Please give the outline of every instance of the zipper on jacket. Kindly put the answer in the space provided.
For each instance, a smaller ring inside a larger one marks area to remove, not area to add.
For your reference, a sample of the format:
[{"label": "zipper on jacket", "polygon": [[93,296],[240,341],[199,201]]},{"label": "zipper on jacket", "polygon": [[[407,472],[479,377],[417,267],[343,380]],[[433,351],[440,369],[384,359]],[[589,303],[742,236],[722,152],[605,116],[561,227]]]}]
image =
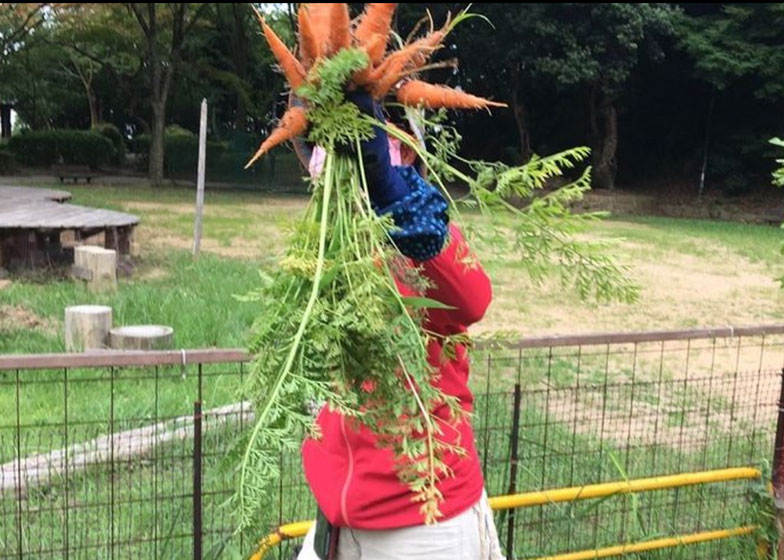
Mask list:
[{"label": "zipper on jacket", "polygon": [[350,445],[346,431],[345,421],[345,417],[341,414],[341,430],[348,453],[348,471],[341,491],[340,504],[343,521],[346,526],[350,526],[347,507],[347,497],[350,484],[353,477],[354,464],[353,461],[353,452]]}]

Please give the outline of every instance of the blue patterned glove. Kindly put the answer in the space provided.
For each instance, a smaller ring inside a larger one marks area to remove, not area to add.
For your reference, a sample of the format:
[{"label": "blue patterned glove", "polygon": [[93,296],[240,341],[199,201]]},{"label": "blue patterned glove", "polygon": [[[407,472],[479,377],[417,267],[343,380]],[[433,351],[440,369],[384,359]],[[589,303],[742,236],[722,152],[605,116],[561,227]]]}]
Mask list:
[{"label": "blue patterned glove", "polygon": [[390,214],[397,226],[389,234],[400,252],[406,256],[418,261],[431,259],[440,253],[448,237],[448,205],[441,193],[422,178],[412,166],[393,168],[398,176],[406,183],[409,192],[401,199],[388,206],[380,208],[376,207],[376,212],[382,215]]},{"label": "blue patterned glove", "polygon": [[[427,183],[412,166],[400,167],[391,166],[387,133],[377,125],[374,129],[375,136],[361,144],[363,163],[366,175],[370,199],[377,214],[382,215],[390,214],[396,226],[390,233],[393,242],[401,253],[417,261],[423,261],[434,257],[440,253],[448,237],[448,226],[447,203],[439,191]],[[386,122],[380,107],[366,92],[357,91],[346,95],[349,101],[355,103],[364,114],[372,115],[381,122]]]}]

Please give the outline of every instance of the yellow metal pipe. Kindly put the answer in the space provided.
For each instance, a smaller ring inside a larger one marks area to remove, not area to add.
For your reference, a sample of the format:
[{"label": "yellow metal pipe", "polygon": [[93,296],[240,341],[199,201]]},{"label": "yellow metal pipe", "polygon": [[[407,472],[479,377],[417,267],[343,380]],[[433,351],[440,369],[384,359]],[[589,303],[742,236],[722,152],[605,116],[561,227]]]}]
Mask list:
[{"label": "yellow metal pipe", "polygon": [[[758,469],[743,467],[733,468],[631,480],[524,493],[490,498],[490,505],[493,510],[500,510],[549,504],[610,496],[616,494],[623,494],[680,487],[700,484],[759,478],[762,474]],[[257,551],[251,556],[250,560],[261,560],[268,551],[283,541],[304,536],[312,525],[314,521],[303,521],[284,525],[260,541]],[[603,556],[594,556],[598,551],[590,551],[591,556],[581,556],[573,558],[599,558]],[[551,557],[560,560],[574,560],[571,556]],[[624,546],[641,546],[660,541],[651,541],[637,545],[621,545]],[[694,538],[694,534],[683,538]],[[698,535],[714,534],[702,533]],[[677,540],[682,537],[673,537]]]},{"label": "yellow metal pipe", "polygon": [[604,497],[616,494],[622,494],[680,487],[699,484],[759,478],[762,473],[757,469],[743,467],[699,472],[597,484],[524,493],[490,498],[490,504],[493,510],[501,510],[522,507],[528,507],[552,503],[567,502],[585,499]]},{"label": "yellow metal pipe", "polygon": [[315,521],[309,521],[302,521],[279,526],[275,532],[268,535],[260,541],[257,551],[250,557],[250,560],[261,560],[267,552],[282,542],[282,541],[305,536],[307,532]]},{"label": "yellow metal pipe", "polygon": [[621,545],[599,549],[542,557],[535,560],[590,560],[628,554],[675,547],[736,537],[751,534],[756,530],[758,526],[747,526],[734,529],[713,531],[653,540],[639,543]]}]

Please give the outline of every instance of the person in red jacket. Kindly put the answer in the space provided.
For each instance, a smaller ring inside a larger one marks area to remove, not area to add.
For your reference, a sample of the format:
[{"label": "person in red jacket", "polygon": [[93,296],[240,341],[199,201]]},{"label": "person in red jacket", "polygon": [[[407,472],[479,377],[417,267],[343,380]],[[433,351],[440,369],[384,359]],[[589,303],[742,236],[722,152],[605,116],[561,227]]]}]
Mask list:
[{"label": "person in red jacket", "polygon": [[[370,428],[356,425],[325,406],[316,418],[322,437],[305,441],[302,452],[305,475],[319,508],[318,521],[307,535],[298,560],[394,560],[426,558],[430,560],[503,560],[485,490],[470,417],[444,432],[444,442],[462,445],[466,455],[451,454],[443,458],[455,475],[439,481],[438,487],[443,496],[438,523],[425,526],[419,503],[412,500],[411,490],[397,478],[391,449],[380,449]],[[424,328],[442,335],[460,334],[483,317],[492,297],[491,281],[473,257],[468,265],[469,250],[459,228],[448,220],[446,203],[438,191],[422,179],[413,166],[392,166],[387,135],[377,126],[375,136],[361,147],[371,201],[378,213],[391,215],[397,227],[390,236],[399,250],[426,276],[431,287],[425,295],[446,304],[451,309],[429,309]],[[453,358],[445,361],[439,340],[430,339],[428,362],[439,370],[437,385],[445,393],[458,398],[465,412],[472,413],[474,400],[468,384],[469,362],[465,347],[459,345]],[[349,98],[363,110],[383,120],[383,115],[368,95],[359,93]],[[432,412],[441,418],[450,420],[446,405]],[[403,295],[412,295],[411,289],[398,281],[398,287]]]}]

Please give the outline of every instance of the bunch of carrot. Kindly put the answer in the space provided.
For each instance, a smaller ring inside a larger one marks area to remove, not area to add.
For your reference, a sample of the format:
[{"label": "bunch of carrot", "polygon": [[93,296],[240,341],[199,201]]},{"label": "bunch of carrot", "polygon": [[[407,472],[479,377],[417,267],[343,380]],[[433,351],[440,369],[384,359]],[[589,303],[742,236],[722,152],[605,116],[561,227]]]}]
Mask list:
[{"label": "bunch of carrot", "polygon": [[[369,3],[364,13],[353,23],[349,16],[348,5],[344,3],[303,3],[298,11],[299,34],[299,59],[295,56],[257,12],[264,35],[291,89],[295,92],[304,84],[315,84],[319,65],[342,50],[356,48],[367,55],[367,64],[357,70],[346,85],[347,89],[363,88],[379,101],[394,91],[398,102],[406,106],[433,109],[481,109],[506,106],[446,86],[432,84],[416,79],[408,79],[426,66],[433,52],[439,49],[456,22],[449,19],[441,29],[432,29],[423,37],[409,42],[397,50],[388,51],[392,20],[397,3]],[[304,134],[308,126],[308,115],[305,107],[290,107],[282,117],[279,125],[262,144],[248,163],[246,168],[275,146]]]},{"label": "bunch of carrot", "polygon": [[[571,215],[570,205],[590,187],[589,168],[559,189],[537,199],[534,192],[587,158],[588,148],[575,148],[545,157],[534,157],[520,168],[463,159],[459,170],[448,162],[457,156],[458,135],[436,117],[425,123],[432,154],[400,130],[362,113],[344,98],[346,92],[360,87],[380,101],[392,93],[403,106],[433,109],[484,109],[502,105],[467,93],[416,79],[417,73],[439,65],[428,61],[457,23],[470,16],[464,12],[420,38],[407,40],[399,49],[389,49],[395,4],[373,3],[353,22],[345,3],[302,4],[299,11],[299,43],[296,57],[258,14],[262,30],[293,93],[303,102],[290,108],[250,160],[248,166],[276,145],[303,135],[326,150],[323,169],[311,182],[313,196],[290,242],[284,259],[249,299],[259,303],[259,319],[253,329],[250,350],[255,357],[245,380],[242,397],[251,400],[255,414],[253,428],[242,433],[239,487],[235,496],[240,528],[253,527],[272,496],[272,482],[280,478],[280,453],[299,449],[304,430],[318,437],[307,403],[323,403],[372,429],[381,445],[392,452],[399,479],[409,487],[426,524],[440,518],[440,480],[452,474],[443,457],[465,450],[442,440],[443,423],[431,413],[436,407],[447,406],[455,423],[465,414],[457,399],[443,393],[433,382],[437,372],[427,361],[431,334],[424,328],[427,309],[442,305],[426,298],[402,298],[397,279],[424,294],[428,283],[416,270],[399,264],[400,257],[390,240],[391,218],[378,216],[371,207],[361,153],[362,141],[373,134],[373,125],[380,126],[415,152],[427,166],[431,180],[453,204],[443,181],[448,176],[464,182],[469,187],[469,200],[493,220],[504,212],[515,219],[491,236],[493,246],[507,255],[519,254],[521,265],[535,278],[558,261],[563,281],[575,284],[581,296],[634,301],[637,290],[611,258],[602,254],[596,244],[572,236],[580,224],[598,218],[593,214]],[[522,210],[508,202],[509,197],[533,202]],[[444,339],[444,347],[465,342]]]},{"label": "bunch of carrot", "polygon": [[[437,483],[452,472],[443,459],[449,453],[464,453],[463,449],[441,440],[442,425],[431,411],[440,406],[448,406],[455,423],[465,415],[457,399],[444,393],[432,382],[437,372],[428,362],[429,333],[423,328],[426,308],[442,305],[426,298],[403,298],[395,281],[400,278],[399,254],[390,242],[391,219],[378,216],[371,208],[361,154],[361,140],[372,134],[372,124],[382,125],[345,100],[345,91],[361,87],[379,101],[394,91],[401,104],[431,108],[485,108],[500,105],[459,91],[413,79],[413,74],[428,67],[428,60],[463,14],[439,28],[388,53],[395,4],[373,3],[352,23],[346,3],[302,4],[299,13],[299,45],[296,57],[257,13],[264,34],[289,85],[302,104],[290,107],[247,165],[281,143],[303,135],[326,150],[322,173],[312,179],[312,199],[289,245],[285,258],[252,299],[259,303],[259,322],[254,326],[250,349],[255,357],[241,395],[252,402],[255,413],[254,426],[242,435],[239,487],[235,500],[242,528],[252,525],[270,497],[270,484],[280,476],[279,453],[299,447],[302,431],[315,429],[311,417],[304,409],[304,402],[322,402],[373,429],[380,444],[393,452],[400,480],[409,486],[427,524],[437,521],[442,498]],[[404,282],[424,293],[424,281],[412,270]],[[338,145],[356,147],[353,153],[338,149]]]}]

